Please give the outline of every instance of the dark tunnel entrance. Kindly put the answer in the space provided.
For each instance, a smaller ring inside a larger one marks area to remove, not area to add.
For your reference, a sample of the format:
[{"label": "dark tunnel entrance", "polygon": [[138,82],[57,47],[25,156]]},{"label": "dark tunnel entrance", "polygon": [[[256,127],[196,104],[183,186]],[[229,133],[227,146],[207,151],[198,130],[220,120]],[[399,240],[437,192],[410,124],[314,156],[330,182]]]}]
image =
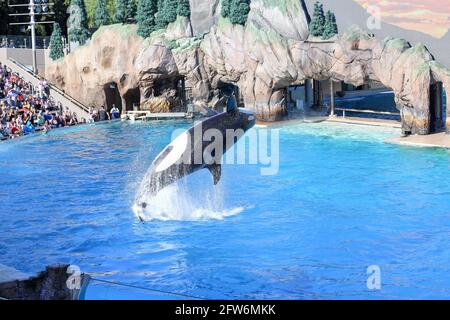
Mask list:
[{"label": "dark tunnel entrance", "polygon": [[137,110],[139,108],[140,104],[140,92],[139,88],[135,88],[127,91],[124,95],[123,99],[125,103],[125,111],[131,111],[135,109]]},{"label": "dark tunnel entrance", "polygon": [[104,90],[106,105],[106,110],[109,112],[112,108],[114,104],[120,111],[122,114],[122,100],[116,83],[112,82],[105,85],[104,86]]},{"label": "dark tunnel entrance", "polygon": [[438,82],[431,85],[430,90],[430,132],[433,133],[440,132],[445,130],[446,114],[446,97],[444,89],[442,82]]}]

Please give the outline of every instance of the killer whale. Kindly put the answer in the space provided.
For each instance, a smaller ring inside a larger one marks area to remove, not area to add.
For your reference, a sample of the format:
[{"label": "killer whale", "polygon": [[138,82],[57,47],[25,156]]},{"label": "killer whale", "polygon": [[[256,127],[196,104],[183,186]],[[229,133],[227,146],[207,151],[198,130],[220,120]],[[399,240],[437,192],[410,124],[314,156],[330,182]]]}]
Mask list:
[{"label": "killer whale", "polygon": [[[178,180],[199,170],[206,168],[212,173],[214,186],[220,181],[221,175],[221,170],[220,155],[214,155],[214,149],[212,153],[212,158],[204,157],[205,151],[210,147],[211,141],[204,140],[204,133],[213,128],[222,134],[223,140],[223,154],[239,140],[245,132],[252,128],[256,124],[256,119],[253,112],[243,108],[234,108],[222,113],[218,113],[198,123],[180,135],[162,150],[152,163],[150,167],[147,171],[141,183],[140,188],[135,200],[135,204],[139,207],[145,209],[147,205],[147,199],[154,197],[159,191]],[[238,134],[231,137],[227,135],[228,130],[232,130]]]}]

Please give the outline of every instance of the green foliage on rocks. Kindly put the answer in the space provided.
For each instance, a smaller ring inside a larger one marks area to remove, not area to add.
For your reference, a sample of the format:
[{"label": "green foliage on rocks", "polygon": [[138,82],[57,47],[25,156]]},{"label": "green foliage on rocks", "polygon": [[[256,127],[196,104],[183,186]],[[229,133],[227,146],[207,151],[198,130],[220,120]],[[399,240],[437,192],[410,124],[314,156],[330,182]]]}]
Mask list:
[{"label": "green foliage on rocks", "polygon": [[50,40],[50,51],[49,55],[52,60],[55,61],[59,59],[64,57],[64,49],[62,37],[62,32],[60,27],[58,23],[54,23],[53,27],[53,31]]},{"label": "green foliage on rocks", "polygon": [[134,24],[125,24],[120,23],[116,24],[112,24],[107,26],[103,26],[98,29],[92,36],[92,40],[96,39],[104,34],[104,32],[113,30],[114,31],[118,33],[122,38],[126,39],[136,35],[137,33],[137,26]]},{"label": "green foliage on rocks", "polygon": [[135,0],[116,0],[116,12],[114,16],[114,19],[116,23],[132,23],[135,21],[136,9],[136,4]]},{"label": "green foliage on rocks", "polygon": [[232,23],[235,24],[245,25],[247,20],[250,9],[250,0],[222,0],[221,5],[221,16],[225,18],[229,18]]},{"label": "green foliage on rocks", "polygon": [[88,27],[88,23],[86,9],[85,4],[83,0],[72,0],[69,9],[70,15],[68,21],[68,25],[69,25],[68,29],[69,41],[73,42],[77,42],[81,45],[84,45],[89,38],[90,34]]},{"label": "green foliage on rocks", "polygon": [[95,11],[94,21],[94,25],[98,28],[102,26],[107,25],[110,23],[110,18],[109,14],[107,10],[106,1],[104,0],[98,0],[97,3]]},{"label": "green foliage on rocks", "polygon": [[230,16],[230,10],[231,2],[233,0],[222,0],[221,3],[221,16],[225,18]]},{"label": "green foliage on rocks", "polygon": [[189,18],[191,13],[189,0],[178,0],[177,13],[178,16],[181,16]]},{"label": "green foliage on rocks", "polygon": [[137,34],[145,38],[149,37],[152,32],[156,30],[156,26],[155,15],[157,11],[157,0],[140,0],[138,6],[137,14],[136,18],[138,26]]},{"label": "green foliage on rocks", "polygon": [[311,34],[312,35],[316,37],[321,37],[322,36],[324,32],[325,22],[325,17],[323,8],[323,4],[317,1],[314,5],[313,17],[309,25],[309,30]]},{"label": "green foliage on rocks", "polygon": [[338,27],[336,22],[336,18],[333,12],[329,11],[327,11],[325,22],[324,29],[322,36],[322,39],[325,40],[331,39],[334,36],[338,34]]},{"label": "green foliage on rocks", "polygon": [[249,1],[247,0],[231,0],[230,10],[229,17],[232,23],[235,24],[245,25],[245,24],[247,20],[250,9]]},{"label": "green foliage on rocks", "polygon": [[342,40],[347,41],[367,40],[371,38],[369,34],[365,31],[364,31],[357,25],[351,25],[341,36]]}]

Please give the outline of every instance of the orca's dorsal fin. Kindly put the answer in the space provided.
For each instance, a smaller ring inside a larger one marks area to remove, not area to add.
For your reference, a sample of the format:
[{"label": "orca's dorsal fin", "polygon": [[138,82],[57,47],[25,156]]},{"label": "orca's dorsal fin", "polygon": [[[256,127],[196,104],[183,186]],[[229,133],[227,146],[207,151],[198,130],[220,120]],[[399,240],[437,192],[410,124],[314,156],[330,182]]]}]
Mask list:
[{"label": "orca's dorsal fin", "polygon": [[208,169],[211,173],[213,177],[214,183],[214,185],[217,185],[221,178],[221,164],[211,164],[213,165],[208,165]]}]

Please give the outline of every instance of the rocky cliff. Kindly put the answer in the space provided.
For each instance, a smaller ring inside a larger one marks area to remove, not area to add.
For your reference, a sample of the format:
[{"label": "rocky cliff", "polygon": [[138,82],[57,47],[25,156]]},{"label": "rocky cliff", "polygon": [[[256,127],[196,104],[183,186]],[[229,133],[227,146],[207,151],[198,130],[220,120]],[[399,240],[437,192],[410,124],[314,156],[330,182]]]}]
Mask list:
[{"label": "rocky cliff", "polygon": [[301,0],[252,0],[248,20],[245,26],[231,24],[228,19],[220,17],[220,4],[218,0],[191,0],[192,13],[191,19],[179,18],[164,31],[154,32],[150,38],[143,39],[136,35],[136,27],[131,25],[114,25],[100,28],[94,35],[90,43],[47,67],[46,74],[51,81],[89,105],[98,105],[104,103],[104,85],[112,82],[116,83],[122,97],[126,97],[129,91],[139,88],[142,103],[158,96],[172,96],[180,78],[184,77],[196,104],[210,104],[216,101],[221,89],[228,84],[238,85],[246,107],[255,110],[260,120],[279,120],[283,115],[281,104],[287,86],[307,79],[344,81],[358,86],[370,80],[377,80],[394,90],[397,105],[402,114],[404,131],[426,135],[430,130],[430,85],[440,80],[450,89],[450,72],[444,67],[435,62],[432,56],[422,44],[410,45],[406,40],[389,38],[380,41],[354,26],[331,41],[323,42],[309,38],[308,27],[308,14]]}]

